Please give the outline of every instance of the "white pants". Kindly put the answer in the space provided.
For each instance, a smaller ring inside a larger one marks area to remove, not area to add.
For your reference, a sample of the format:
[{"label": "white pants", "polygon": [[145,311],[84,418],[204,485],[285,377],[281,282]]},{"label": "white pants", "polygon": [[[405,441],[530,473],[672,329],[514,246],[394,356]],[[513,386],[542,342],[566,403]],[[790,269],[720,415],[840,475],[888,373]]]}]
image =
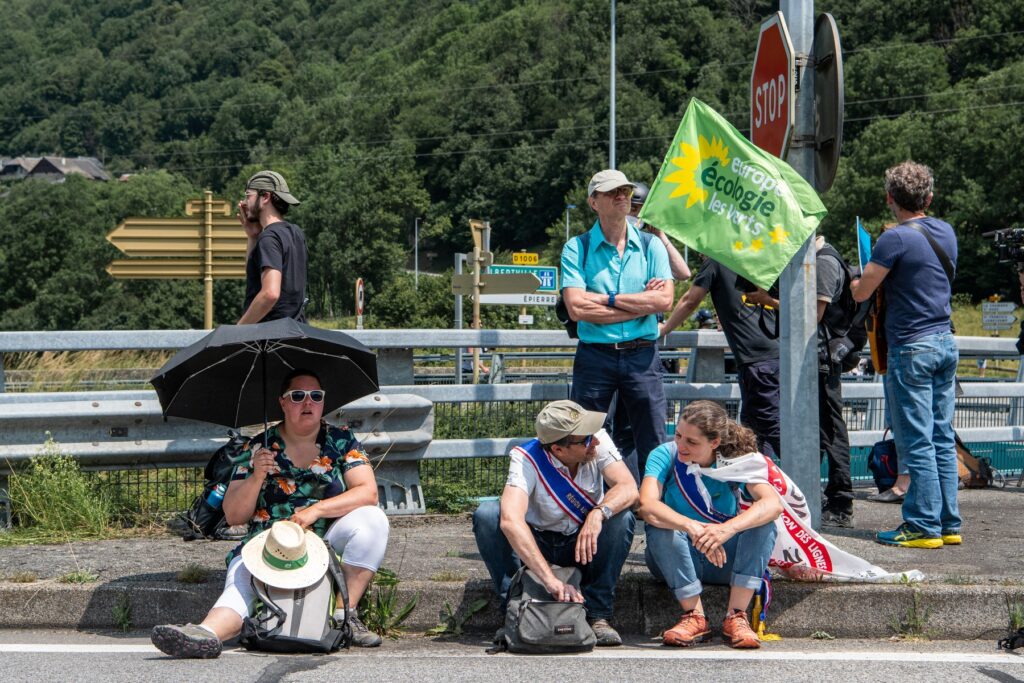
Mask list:
[{"label": "white pants", "polygon": [[[378,506],[363,506],[352,511],[335,521],[326,532],[324,539],[341,557],[343,564],[367,569],[376,572],[384,558],[389,534],[389,523],[384,512]],[[252,575],[244,565],[240,554],[229,563],[224,589],[213,608],[226,607],[239,614],[243,619],[251,614],[256,598],[251,581]]]}]

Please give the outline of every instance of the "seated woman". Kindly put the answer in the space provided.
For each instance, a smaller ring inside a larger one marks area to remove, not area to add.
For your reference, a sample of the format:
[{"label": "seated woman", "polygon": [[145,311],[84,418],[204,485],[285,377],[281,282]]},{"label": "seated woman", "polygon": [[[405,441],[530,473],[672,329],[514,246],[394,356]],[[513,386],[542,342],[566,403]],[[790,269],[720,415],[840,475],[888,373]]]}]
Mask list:
[{"label": "seated woman", "polygon": [[279,400],[285,418],[267,431],[267,448],[262,447],[263,435],[253,437],[242,456],[249,456],[248,465],[238,464],[222,502],[227,523],[232,525],[248,523],[249,531],[243,542],[229,553],[225,589],[201,624],[155,626],[151,640],[161,651],[172,656],[208,658],[220,655],[223,641],[237,636],[255,601],[250,574],[241,560],[242,545],[280,520],[289,520],[315,532],[340,555],[349,598],[349,617],[355,646],[375,647],[381,644],[380,636],[367,630],[356,614],[356,607],[384,558],[389,532],[388,518],[379,507],[375,472],[348,428],[337,428],[322,421],[324,394],[318,377],[312,371],[295,369],[283,381]]},{"label": "seated woman", "polygon": [[[646,523],[647,544],[646,561],[654,576],[665,581],[684,611],[679,623],[663,633],[663,644],[682,647],[709,640],[712,635],[700,600],[703,584],[730,585],[728,608],[723,625],[723,639],[734,648],[758,648],[761,644],[748,619],[747,609],[765,574],[776,537],[775,519],[784,511],[781,499],[773,487],[763,482],[741,486],[701,476],[699,467],[715,467],[718,457],[729,459],[756,451],[756,437],[750,430],[729,419],[723,407],[710,401],[696,401],[683,408],[673,441],[660,446],[649,454],[641,487],[639,513]],[[738,495],[753,503],[738,513]]]}]

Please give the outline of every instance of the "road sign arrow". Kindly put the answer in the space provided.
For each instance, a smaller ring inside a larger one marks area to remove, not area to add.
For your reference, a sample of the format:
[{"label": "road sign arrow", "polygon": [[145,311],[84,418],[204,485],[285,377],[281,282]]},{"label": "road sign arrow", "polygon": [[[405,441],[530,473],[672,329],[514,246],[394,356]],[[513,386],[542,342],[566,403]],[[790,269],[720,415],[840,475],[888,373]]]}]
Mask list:
[{"label": "road sign arrow", "polygon": [[[115,259],[106,269],[111,276],[117,279],[199,279],[203,277],[203,262],[199,259]],[[214,260],[213,265],[213,279],[243,279],[245,275],[245,262],[234,260]]]},{"label": "road sign arrow", "polygon": [[[203,248],[203,227],[201,219],[193,218],[127,218],[106,236],[107,240],[128,256],[161,257],[181,256],[199,258]],[[246,237],[236,219],[219,218],[212,221],[212,244],[215,257],[232,256],[244,260],[246,253]]]},{"label": "road sign arrow", "polygon": [[991,313],[1012,313],[1016,308],[1016,304],[1013,302],[982,302],[982,310],[984,314]]}]

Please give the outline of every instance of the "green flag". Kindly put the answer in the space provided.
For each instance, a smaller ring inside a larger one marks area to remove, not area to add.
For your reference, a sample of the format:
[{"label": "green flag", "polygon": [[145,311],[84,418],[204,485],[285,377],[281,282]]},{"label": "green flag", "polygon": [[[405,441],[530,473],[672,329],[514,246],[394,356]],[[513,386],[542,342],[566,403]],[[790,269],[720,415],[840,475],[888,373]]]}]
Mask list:
[{"label": "green flag", "polygon": [[692,98],[639,217],[643,220],[721,263],[764,289],[768,289],[827,212],[813,188],[785,162],[753,145],[720,115],[703,102]]}]

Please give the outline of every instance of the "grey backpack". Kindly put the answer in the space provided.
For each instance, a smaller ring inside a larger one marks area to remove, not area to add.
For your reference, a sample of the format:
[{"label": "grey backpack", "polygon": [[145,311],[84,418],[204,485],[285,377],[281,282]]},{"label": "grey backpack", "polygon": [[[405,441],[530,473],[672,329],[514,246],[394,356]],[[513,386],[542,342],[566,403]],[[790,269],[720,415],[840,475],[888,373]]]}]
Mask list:
[{"label": "grey backpack", "polygon": [[[514,653],[533,654],[554,654],[592,651],[596,642],[595,634],[587,622],[584,604],[554,601],[540,580],[525,565],[516,574],[511,581],[504,627],[498,633],[495,640],[496,650],[507,650]],[[562,582],[580,588],[581,571],[577,568],[552,565],[551,569]]]},{"label": "grey backpack", "polygon": [[[283,653],[331,653],[351,643],[351,629],[348,623],[347,592],[339,560],[330,547],[328,570],[315,584],[302,589],[285,589],[273,587],[253,578],[252,583],[258,598],[253,615],[244,619],[239,640],[246,649]],[[336,608],[342,610],[343,618],[337,623],[333,617]],[[335,605],[336,592],[341,594],[344,605]]]}]

